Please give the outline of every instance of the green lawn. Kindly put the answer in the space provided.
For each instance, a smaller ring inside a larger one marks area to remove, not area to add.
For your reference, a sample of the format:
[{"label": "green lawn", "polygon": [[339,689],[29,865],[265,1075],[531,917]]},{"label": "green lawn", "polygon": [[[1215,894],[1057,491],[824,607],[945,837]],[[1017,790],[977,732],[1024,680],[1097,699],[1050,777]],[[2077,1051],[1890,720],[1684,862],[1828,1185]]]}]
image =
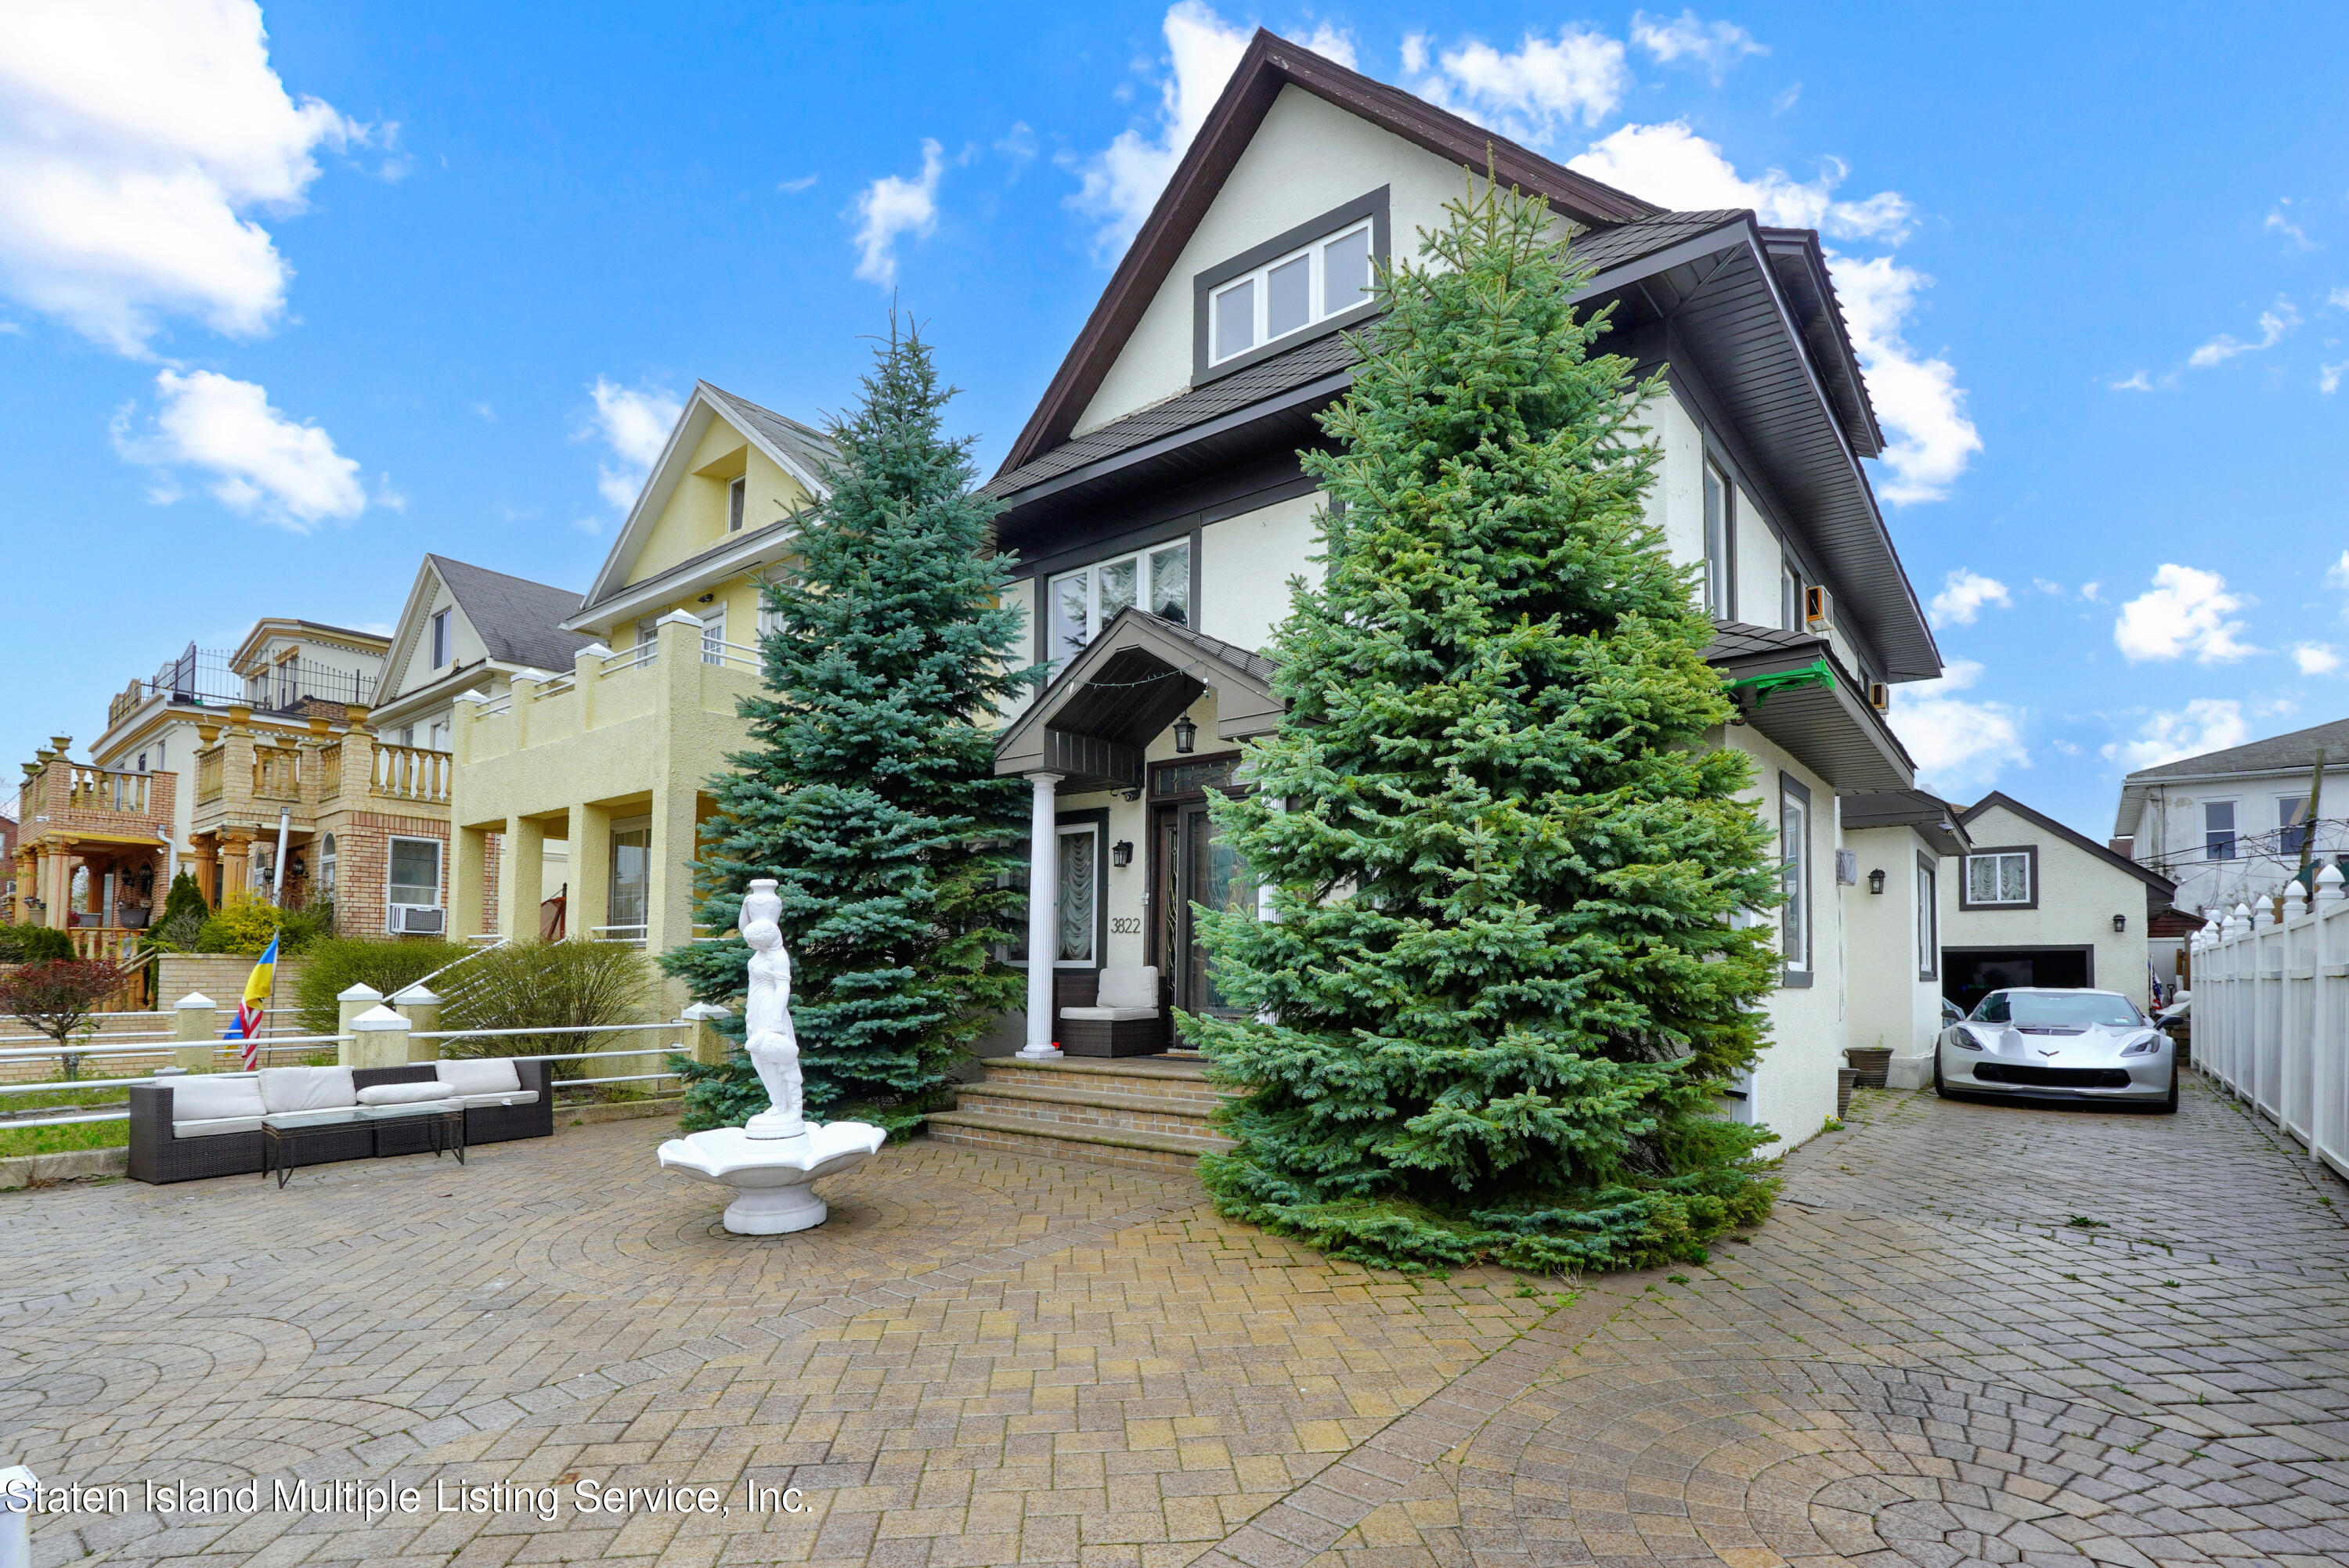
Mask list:
[{"label": "green lawn", "polygon": [[[127,1119],[44,1128],[15,1126],[0,1121],[0,1158],[127,1145],[129,1127]],[[125,1090],[100,1078],[84,1080],[88,1087],[56,1089],[38,1093],[0,1095],[0,1110],[27,1110],[37,1107],[100,1106],[120,1103],[125,1098]]]}]

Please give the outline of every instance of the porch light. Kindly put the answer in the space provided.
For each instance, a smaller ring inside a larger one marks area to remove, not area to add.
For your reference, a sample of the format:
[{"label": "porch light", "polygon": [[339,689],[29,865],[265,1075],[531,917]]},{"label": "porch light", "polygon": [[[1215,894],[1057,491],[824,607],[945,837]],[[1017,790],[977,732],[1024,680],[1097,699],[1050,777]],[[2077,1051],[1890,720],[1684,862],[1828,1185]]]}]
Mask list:
[{"label": "porch light", "polygon": [[2125,932],[2127,924],[2127,915],[2122,913],[2116,913],[2112,918],[2112,928],[2116,934]]},{"label": "porch light", "polygon": [[1173,726],[1176,753],[1181,754],[1189,754],[1193,752],[1198,727],[1186,711],[1175,720]]},{"label": "porch light", "polygon": [[1880,895],[1885,892],[1886,873],[1882,868],[1870,870],[1868,878],[1869,892],[1873,895]]},{"label": "porch light", "polygon": [[1131,866],[1133,858],[1133,847],[1131,841],[1120,841],[1112,846],[1112,866],[1122,869]]}]

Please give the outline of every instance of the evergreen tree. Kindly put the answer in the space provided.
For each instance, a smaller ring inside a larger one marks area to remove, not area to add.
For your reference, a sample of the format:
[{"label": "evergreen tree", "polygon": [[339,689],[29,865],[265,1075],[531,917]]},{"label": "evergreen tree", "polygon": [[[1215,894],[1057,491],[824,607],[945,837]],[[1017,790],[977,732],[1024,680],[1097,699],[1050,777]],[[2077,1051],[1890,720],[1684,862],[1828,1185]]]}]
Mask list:
[{"label": "evergreen tree", "polygon": [[1765,929],[1733,919],[1779,899],[1769,837],[1748,801],[1748,760],[1703,740],[1733,712],[1703,653],[1713,628],[1641,506],[1660,458],[1638,416],[1662,386],[1592,346],[1608,324],[1567,304],[1588,274],[1550,237],[1547,207],[1484,183],[1448,209],[1448,224],[1377,283],[1384,316],[1364,338],[1351,392],[1321,417],[1335,449],[1305,459],[1329,493],[1324,583],[1299,595],[1273,645],[1288,717],[1247,758],[1256,793],[1214,804],[1216,824],[1270,894],[1269,921],[1245,908],[1199,913],[1219,989],[1243,1016],[1182,1019],[1218,1080],[1247,1090],[1220,1114],[1237,1149],[1201,1162],[1221,1211],[1356,1260],[1414,1270],[1485,1260],[1540,1271],[1702,1260],[1705,1240],[1765,1212],[1775,1184],[1752,1154],[1770,1135],[1718,1118],[1716,1092],[1761,1043],[1755,1004],[1775,983]]},{"label": "evergreen tree", "polygon": [[[1017,860],[988,845],[1017,841],[1026,831],[1027,785],[992,773],[993,733],[979,721],[1034,677],[1010,662],[1024,620],[999,598],[1011,562],[992,550],[995,504],[974,496],[968,443],[941,434],[941,411],[954,391],[939,385],[928,346],[894,322],[856,412],[831,428],[840,458],[825,474],[830,498],[800,514],[799,563],[763,590],[777,628],[761,638],[763,692],[740,703],[751,742],[709,787],[719,811],[702,829],[695,919],[727,938],[673,948],[661,962],[701,999],[731,1006],[738,1040],[749,950],[733,931],[750,880],[775,877],[793,974],[792,1008],[811,1119],[873,1120],[902,1135],[933,1105],[968,1044],[1019,999],[1022,980],[991,955],[1025,899]],[[765,1105],[754,1071],[739,1046],[721,1067],[687,1065],[687,1129],[738,1124]]]}]

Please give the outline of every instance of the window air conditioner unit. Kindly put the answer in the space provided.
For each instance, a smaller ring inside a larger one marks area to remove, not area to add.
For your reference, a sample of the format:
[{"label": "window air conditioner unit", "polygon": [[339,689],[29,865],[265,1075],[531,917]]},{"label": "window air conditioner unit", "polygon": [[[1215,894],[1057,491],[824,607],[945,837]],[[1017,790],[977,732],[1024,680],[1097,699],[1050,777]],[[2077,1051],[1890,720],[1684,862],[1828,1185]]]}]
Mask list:
[{"label": "window air conditioner unit", "polygon": [[446,925],[446,911],[438,907],[395,904],[390,907],[389,931],[394,934],[440,935],[444,934]]},{"label": "window air conditioner unit", "polygon": [[1832,624],[1832,600],[1828,590],[1822,584],[1810,584],[1804,587],[1804,622],[1806,629],[1824,630]]},{"label": "window air conditioner unit", "polygon": [[1885,682],[1870,681],[1868,686],[1868,695],[1870,707],[1880,712],[1889,711],[1890,696],[1889,686]]}]

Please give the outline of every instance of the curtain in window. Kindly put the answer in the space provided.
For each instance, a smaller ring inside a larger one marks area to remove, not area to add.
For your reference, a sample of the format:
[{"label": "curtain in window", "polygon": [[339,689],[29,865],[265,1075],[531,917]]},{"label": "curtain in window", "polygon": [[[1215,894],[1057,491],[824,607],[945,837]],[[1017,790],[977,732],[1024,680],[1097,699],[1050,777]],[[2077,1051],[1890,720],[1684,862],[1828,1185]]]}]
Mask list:
[{"label": "curtain in window", "polygon": [[1090,832],[1062,835],[1060,841],[1058,900],[1058,958],[1068,961],[1083,961],[1092,959],[1095,927],[1095,835]]}]

